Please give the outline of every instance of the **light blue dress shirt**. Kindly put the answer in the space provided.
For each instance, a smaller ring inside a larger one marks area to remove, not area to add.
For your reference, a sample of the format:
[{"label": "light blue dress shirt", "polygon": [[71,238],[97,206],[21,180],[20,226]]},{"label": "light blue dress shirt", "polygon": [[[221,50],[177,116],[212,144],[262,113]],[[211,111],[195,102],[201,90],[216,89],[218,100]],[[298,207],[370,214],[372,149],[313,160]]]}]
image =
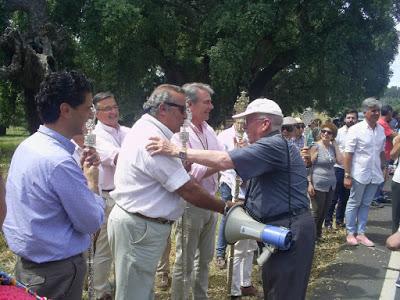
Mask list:
[{"label": "light blue dress shirt", "polygon": [[103,222],[104,214],[104,204],[102,198],[90,191],[82,171],[72,156],[75,146],[70,140],[55,131],[41,125],[38,131],[20,144],[13,155],[7,179],[6,191],[7,215],[3,227],[3,231],[10,249],[19,256],[34,262],[39,263],[64,259],[81,253],[88,249],[90,242],[90,234],[96,232]]}]

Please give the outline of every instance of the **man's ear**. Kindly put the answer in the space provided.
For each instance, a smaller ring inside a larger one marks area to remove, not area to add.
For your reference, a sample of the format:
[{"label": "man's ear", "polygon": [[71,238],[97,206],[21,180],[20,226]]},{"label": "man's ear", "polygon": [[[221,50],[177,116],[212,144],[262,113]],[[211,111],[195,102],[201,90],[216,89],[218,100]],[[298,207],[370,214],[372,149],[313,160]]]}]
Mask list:
[{"label": "man's ear", "polygon": [[70,105],[64,102],[60,104],[60,117],[69,118],[70,118],[71,114],[71,109],[72,109]]}]

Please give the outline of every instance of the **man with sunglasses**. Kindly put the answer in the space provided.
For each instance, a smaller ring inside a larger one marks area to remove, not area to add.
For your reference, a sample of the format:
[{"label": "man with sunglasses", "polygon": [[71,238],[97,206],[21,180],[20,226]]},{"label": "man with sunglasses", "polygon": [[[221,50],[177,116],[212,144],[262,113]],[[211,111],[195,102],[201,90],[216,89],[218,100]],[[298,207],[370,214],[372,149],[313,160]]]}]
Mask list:
[{"label": "man with sunglasses", "polygon": [[[283,118],[281,108],[273,101],[265,98],[252,101],[243,113],[233,116],[233,118],[246,117],[245,128],[250,145],[227,152],[192,149],[187,149],[185,155],[188,161],[220,170],[234,169],[243,180],[250,180],[244,206],[250,216],[262,223],[292,228],[294,242],[289,250],[273,253],[269,259],[263,266],[262,274],[265,299],[305,299],[314,251],[315,229],[314,221],[311,215],[307,195],[307,172],[300,153],[292,143],[288,143],[280,134]],[[154,157],[166,155],[177,157],[184,150],[164,139],[152,138],[146,148]]]},{"label": "man with sunglasses", "polygon": [[96,299],[108,300],[112,298],[112,290],[108,279],[110,274],[111,268],[112,258],[107,236],[107,225],[108,217],[114,205],[114,201],[109,194],[114,188],[114,177],[115,169],[121,145],[126,135],[129,131],[129,128],[119,124],[119,108],[114,95],[110,92],[100,92],[93,97],[93,101],[96,111],[96,116],[98,120],[94,132],[96,135],[96,149],[99,154],[104,174],[101,184],[102,188],[101,194],[105,203],[105,220],[102,226],[96,242],[96,252],[94,258],[94,288],[96,295]]},{"label": "man with sunglasses", "polygon": [[295,124],[294,129],[294,133],[293,142],[295,145],[299,150],[303,148],[304,146],[304,130],[305,126],[303,121],[298,117],[295,118],[295,119],[297,123]]},{"label": "man with sunglasses", "polygon": [[281,133],[283,137],[285,137],[286,140],[292,143],[293,142],[295,126],[297,122],[296,121],[293,117],[288,116],[283,118],[283,121],[281,129]]},{"label": "man with sunglasses", "polygon": [[116,203],[110,214],[108,222],[108,237],[115,264],[116,300],[133,300],[154,299],[154,293],[153,289],[157,266],[166,246],[171,230],[172,223],[181,217],[185,206],[185,200],[197,206],[218,212],[223,213],[225,208],[225,202],[214,197],[198,184],[196,180],[191,178],[183,166],[181,159],[185,160],[184,153],[178,158],[159,156],[151,157],[145,148],[150,137],[157,136],[170,140],[175,132],[179,132],[186,116],[185,111],[186,95],[182,88],[174,85],[164,84],[155,89],[143,106],[145,113],[133,126],[128,133],[120,150],[114,179],[115,189],[110,193]]}]

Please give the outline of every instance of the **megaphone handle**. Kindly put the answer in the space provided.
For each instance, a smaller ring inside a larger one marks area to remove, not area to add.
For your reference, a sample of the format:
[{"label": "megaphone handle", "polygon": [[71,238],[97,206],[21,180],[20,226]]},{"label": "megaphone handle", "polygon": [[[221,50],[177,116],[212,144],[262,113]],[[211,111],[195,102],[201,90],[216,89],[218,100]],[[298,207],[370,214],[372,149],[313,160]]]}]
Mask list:
[{"label": "megaphone handle", "polygon": [[263,248],[263,250],[259,257],[257,258],[257,262],[259,266],[263,266],[264,263],[270,258],[271,254],[275,252],[276,248],[270,245],[266,244]]}]

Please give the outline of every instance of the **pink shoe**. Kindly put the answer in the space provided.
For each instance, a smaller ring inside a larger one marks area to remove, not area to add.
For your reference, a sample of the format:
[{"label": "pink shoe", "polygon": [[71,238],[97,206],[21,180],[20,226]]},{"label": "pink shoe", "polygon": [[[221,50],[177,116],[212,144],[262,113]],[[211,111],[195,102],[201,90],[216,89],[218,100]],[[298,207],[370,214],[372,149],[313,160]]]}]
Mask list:
[{"label": "pink shoe", "polygon": [[359,243],[367,247],[373,247],[375,246],[373,242],[367,238],[364,234],[360,234],[356,236],[358,237],[356,238]]},{"label": "pink shoe", "polygon": [[356,238],[353,234],[348,234],[346,238],[347,244],[351,246],[355,246],[358,245],[358,242]]}]

